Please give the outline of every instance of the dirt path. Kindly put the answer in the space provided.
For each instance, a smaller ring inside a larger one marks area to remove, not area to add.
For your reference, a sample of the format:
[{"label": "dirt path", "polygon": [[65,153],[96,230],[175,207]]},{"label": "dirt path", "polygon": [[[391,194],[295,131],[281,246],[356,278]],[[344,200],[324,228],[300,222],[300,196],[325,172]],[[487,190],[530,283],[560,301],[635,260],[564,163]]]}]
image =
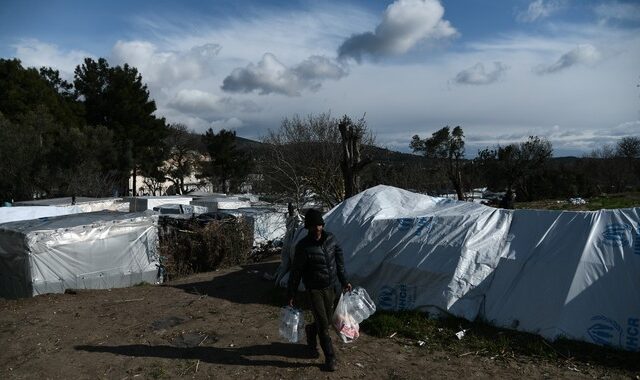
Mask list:
[{"label": "dirt path", "polygon": [[456,356],[398,339],[379,339],[364,334],[353,344],[336,343],[340,369],[335,373],[324,373],[320,367],[322,360],[306,358],[301,345],[283,343],[277,333],[281,295],[262,274],[274,272],[278,263],[273,261],[196,275],[162,286],[144,286],[106,291],[81,291],[76,294],[47,295],[23,300],[0,300],[0,379],[78,379],[241,378],[249,379],[364,378],[415,379],[420,378],[625,378],[624,373],[614,369],[598,367],[577,369],[558,363],[539,363],[527,358],[498,359],[473,355]]}]

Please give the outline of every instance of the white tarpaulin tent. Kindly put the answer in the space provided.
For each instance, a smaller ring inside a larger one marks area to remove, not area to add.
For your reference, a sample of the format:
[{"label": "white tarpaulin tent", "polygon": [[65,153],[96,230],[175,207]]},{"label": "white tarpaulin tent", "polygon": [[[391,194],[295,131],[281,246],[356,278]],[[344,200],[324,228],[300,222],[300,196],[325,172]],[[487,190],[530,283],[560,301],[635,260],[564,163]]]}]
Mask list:
[{"label": "white tarpaulin tent", "polygon": [[560,336],[634,351],[639,349],[640,337],[640,209],[606,210],[587,212],[504,210],[473,203],[426,196],[387,186],[376,186],[352,197],[337,206],[325,215],[326,228],[336,235],[345,252],[345,265],[354,284],[365,287],[380,308],[390,310],[414,309],[428,311],[436,309],[471,320],[479,318],[499,326],[537,333],[552,340]]},{"label": "white tarpaulin tent", "polygon": [[8,298],[28,297],[46,293],[61,293],[68,289],[101,289],[131,286],[141,282],[155,283],[157,275],[158,253],[157,216],[142,213],[130,214],[105,211],[101,212],[78,214],[7,223],[0,225],[0,296]]},{"label": "white tarpaulin tent", "polygon": [[92,212],[105,210],[114,211],[129,211],[129,203],[123,202],[122,198],[103,198],[81,197],[71,198],[73,197],[63,197],[61,198],[56,198],[42,199],[27,201],[14,202],[14,206],[30,206],[34,207],[39,206],[51,206],[62,207],[77,206],[84,212]]},{"label": "white tarpaulin tent", "polygon": [[0,207],[0,224],[3,223],[49,217],[65,215],[81,213],[85,212],[81,207],[77,206],[15,206],[11,207]]},{"label": "white tarpaulin tent", "polygon": [[238,197],[233,197],[224,196],[220,197],[210,197],[194,199],[191,203],[193,205],[207,207],[210,212],[213,212],[225,210],[234,210],[240,208],[244,208],[251,207],[251,203],[247,198],[241,199]]},{"label": "white tarpaulin tent", "polygon": [[167,204],[176,204],[189,205],[193,198],[189,196],[183,196],[178,195],[174,196],[146,196],[128,197],[124,199],[130,202],[129,212],[136,212],[149,210],[153,210],[154,207],[158,207]]},{"label": "white tarpaulin tent", "polygon": [[259,246],[271,242],[282,240],[286,232],[286,211],[275,208],[255,207],[251,208],[242,208],[226,211],[229,213],[247,218],[253,226],[254,236],[254,246]]}]

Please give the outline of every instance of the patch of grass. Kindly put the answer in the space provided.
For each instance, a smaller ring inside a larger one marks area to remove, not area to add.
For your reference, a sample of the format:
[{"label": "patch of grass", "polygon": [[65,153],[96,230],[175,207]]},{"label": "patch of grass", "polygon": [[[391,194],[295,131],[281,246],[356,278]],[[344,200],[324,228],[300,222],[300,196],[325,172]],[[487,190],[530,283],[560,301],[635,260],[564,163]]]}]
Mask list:
[{"label": "patch of grass", "polygon": [[590,198],[585,198],[587,203],[583,205],[573,205],[566,200],[544,200],[528,202],[515,202],[516,209],[558,210],[583,211],[593,211],[603,209],[614,209],[625,208],[640,207],[640,193],[636,192],[629,192],[625,193],[607,194]]},{"label": "patch of grass", "polygon": [[157,379],[166,378],[168,375],[164,368],[159,365],[154,365],[154,366],[150,368],[147,372],[148,377],[152,379]]},{"label": "patch of grass", "polygon": [[589,199],[589,203],[587,205],[589,210],[608,209],[626,208],[635,207],[640,207],[640,195],[637,193],[623,193],[617,194],[605,195]]},{"label": "patch of grass", "polygon": [[[560,339],[554,342],[549,342],[537,335],[494,327],[481,321],[471,322],[460,318],[450,317],[431,319],[428,314],[417,311],[404,311],[396,312],[378,311],[360,325],[362,330],[370,335],[385,339],[395,333],[397,337],[426,342],[426,348],[430,350],[445,350],[455,355],[475,354],[494,358],[501,357],[525,357],[555,361],[572,361],[599,365],[637,373],[640,369],[637,353],[618,350],[582,342]],[[467,330],[462,339],[458,339],[455,334],[462,329]]]}]

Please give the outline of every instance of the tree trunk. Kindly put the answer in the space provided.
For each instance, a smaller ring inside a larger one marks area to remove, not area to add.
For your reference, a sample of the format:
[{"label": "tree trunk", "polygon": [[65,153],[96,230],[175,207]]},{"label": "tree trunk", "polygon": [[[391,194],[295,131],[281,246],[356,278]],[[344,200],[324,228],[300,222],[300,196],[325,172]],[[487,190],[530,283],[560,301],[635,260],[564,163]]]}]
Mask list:
[{"label": "tree trunk", "polygon": [[362,160],[360,152],[361,142],[363,135],[362,131],[354,127],[350,120],[345,116],[338,125],[342,140],[342,159],[340,164],[343,175],[345,191],[344,200],[358,193],[360,189],[359,173],[371,160]]},{"label": "tree trunk", "polygon": [[132,194],[134,197],[137,196],[137,168],[135,164],[134,162],[132,174],[133,175],[132,186]]}]

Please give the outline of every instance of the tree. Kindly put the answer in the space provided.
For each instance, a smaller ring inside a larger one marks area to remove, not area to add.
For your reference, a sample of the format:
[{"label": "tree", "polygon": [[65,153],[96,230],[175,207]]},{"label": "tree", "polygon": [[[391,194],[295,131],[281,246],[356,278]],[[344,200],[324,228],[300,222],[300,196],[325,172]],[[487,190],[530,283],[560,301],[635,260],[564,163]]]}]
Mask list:
[{"label": "tree", "polygon": [[480,151],[476,160],[477,165],[483,169],[486,178],[490,179],[489,187],[498,190],[515,191],[517,198],[524,201],[531,200],[540,195],[535,190],[541,182],[541,177],[544,172],[546,163],[552,156],[553,149],[551,143],[546,139],[531,135],[527,141],[503,146],[498,145],[495,149],[485,149]]},{"label": "tree", "polygon": [[[117,168],[121,173],[123,190],[127,188],[126,182],[129,175],[133,171],[134,185],[134,192],[136,185],[135,181],[142,159],[159,158],[157,154],[150,154],[151,149],[163,144],[162,140],[166,137],[167,131],[164,119],[158,119],[153,114],[156,110],[155,102],[149,99],[149,93],[146,85],[142,83],[142,78],[136,69],[126,64],[122,66],[110,67],[105,59],[101,57],[97,62],[90,58],[86,58],[83,64],[76,67],[74,85],[77,99],[81,99],[85,107],[87,123],[91,125],[103,125],[114,132],[114,136],[120,159]],[[160,166],[161,162],[151,163]],[[145,162],[145,166],[151,165]]]},{"label": "tree", "polygon": [[31,128],[18,125],[9,120],[0,112],[0,201],[7,201],[28,199],[32,198],[36,188],[32,175],[38,155],[39,140],[36,132]]},{"label": "tree", "polygon": [[414,153],[421,153],[426,157],[435,161],[441,169],[446,175],[457,194],[458,199],[463,200],[464,198],[462,176],[464,161],[464,134],[462,128],[457,125],[452,131],[448,125],[432,134],[431,138],[420,139],[419,135],[414,135],[410,143],[410,147]]},{"label": "tree", "polygon": [[231,190],[239,190],[243,182],[252,169],[252,162],[249,156],[236,148],[236,133],[222,129],[222,130],[215,134],[211,128],[202,136],[210,160],[202,163],[201,176],[208,178],[212,184],[218,183],[221,190],[226,194]]},{"label": "tree", "polygon": [[0,59],[0,110],[8,120],[15,122],[20,117],[26,115],[29,111],[34,111],[36,107],[40,107],[42,111],[51,114],[53,119],[64,125],[79,127],[83,123],[79,113],[78,105],[68,99],[64,98],[53,83],[57,81],[58,88],[69,85],[60,79],[58,73],[50,69],[42,69],[45,74],[41,75],[35,68],[23,68],[19,60],[15,59],[11,60]]},{"label": "tree", "polygon": [[197,150],[198,144],[195,137],[189,133],[186,126],[182,124],[169,125],[169,135],[165,141],[169,149],[169,156],[163,171],[165,175],[173,184],[179,194],[183,194],[186,192],[185,183],[185,179],[190,177],[195,171],[198,161],[199,154]]},{"label": "tree", "polygon": [[[283,120],[278,130],[271,130],[263,140],[268,150],[260,164],[260,169],[264,182],[269,192],[279,194],[284,202],[292,202],[299,211],[309,202],[318,202],[329,208],[345,199],[345,175],[341,168],[341,158],[350,155],[345,162],[345,171],[351,170],[353,191],[357,190],[357,171],[364,165],[356,160],[356,155],[360,155],[358,145],[366,149],[367,145],[372,143],[372,139],[368,133],[363,118],[354,124],[348,117],[342,119],[345,130],[345,144],[361,142],[350,147],[342,145],[339,127],[340,121],[331,117],[330,112],[309,116],[303,118],[298,115]],[[351,136],[349,130],[354,129]]]},{"label": "tree", "polygon": [[117,160],[112,146],[113,134],[100,127],[87,126],[83,118],[83,105],[75,99],[71,84],[60,78],[59,72],[50,68],[41,68],[39,72],[33,68],[23,68],[18,60],[0,60],[0,110],[4,116],[3,126],[0,131],[1,149],[0,172],[9,174],[0,186],[3,198],[22,199],[31,199],[35,196],[57,196],[81,194],[88,195],[103,195],[110,192],[104,186],[111,181],[111,176],[104,168]]},{"label": "tree", "polygon": [[371,136],[366,136],[367,128],[364,116],[355,123],[345,114],[338,124],[338,128],[341,136],[342,156],[340,163],[345,189],[345,193],[344,198],[346,199],[361,191],[359,174],[366,165],[370,164],[373,161],[368,157],[363,159],[361,154],[363,138],[366,138],[368,144],[371,145],[373,140]]},{"label": "tree", "polygon": [[640,158],[640,138],[636,137],[624,137],[619,140],[616,145],[616,155],[623,158],[628,159],[635,159]]}]

